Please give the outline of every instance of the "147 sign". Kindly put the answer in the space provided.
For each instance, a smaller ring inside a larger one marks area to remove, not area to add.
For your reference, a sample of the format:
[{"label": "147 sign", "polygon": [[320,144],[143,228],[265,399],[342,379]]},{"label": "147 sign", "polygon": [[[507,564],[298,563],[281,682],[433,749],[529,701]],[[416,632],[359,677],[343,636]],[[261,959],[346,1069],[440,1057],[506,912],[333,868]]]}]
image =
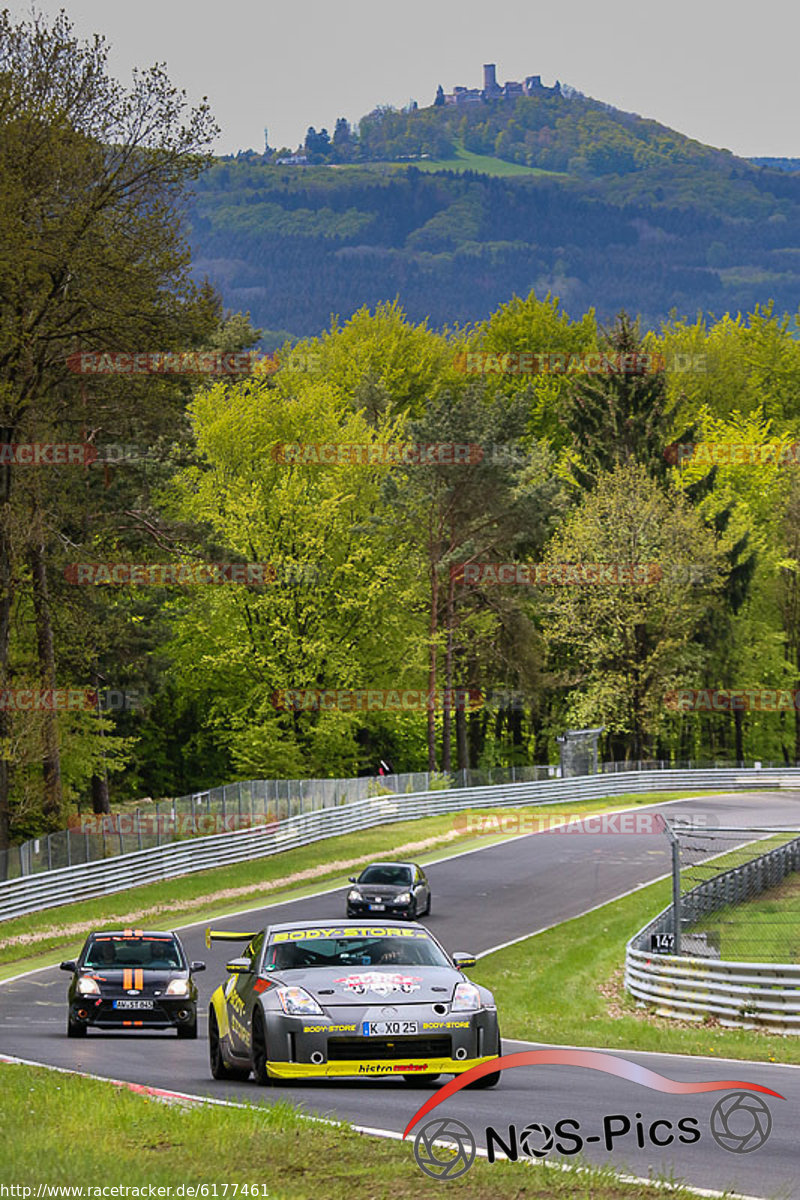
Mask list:
[{"label": "147 sign", "polygon": [[651,935],[651,953],[673,953],[675,948],[675,936],[673,932],[666,933],[656,933]]}]

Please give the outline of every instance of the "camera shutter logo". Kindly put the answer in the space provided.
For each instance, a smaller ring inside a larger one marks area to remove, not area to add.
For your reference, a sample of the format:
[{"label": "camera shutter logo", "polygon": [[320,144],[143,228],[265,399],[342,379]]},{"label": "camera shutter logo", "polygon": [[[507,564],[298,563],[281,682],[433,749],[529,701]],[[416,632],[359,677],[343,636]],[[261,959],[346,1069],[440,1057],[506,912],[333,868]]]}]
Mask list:
[{"label": "camera shutter logo", "polygon": [[413,1152],[418,1165],[429,1177],[441,1181],[448,1181],[458,1178],[467,1172],[475,1159],[476,1145],[472,1132],[460,1121],[450,1118],[437,1118],[426,1123],[417,1134],[414,1143]]},{"label": "camera shutter logo", "polygon": [[729,1152],[740,1154],[750,1153],[761,1148],[769,1138],[772,1127],[771,1113],[765,1102],[758,1096],[745,1091],[737,1091],[726,1094],[713,1108],[710,1119],[710,1127],[712,1135],[717,1144]]},{"label": "camera shutter logo", "polygon": [[552,1131],[548,1126],[538,1123],[531,1123],[524,1128],[520,1136],[520,1144],[523,1152],[526,1156],[538,1159],[546,1158],[552,1149],[554,1140]]}]

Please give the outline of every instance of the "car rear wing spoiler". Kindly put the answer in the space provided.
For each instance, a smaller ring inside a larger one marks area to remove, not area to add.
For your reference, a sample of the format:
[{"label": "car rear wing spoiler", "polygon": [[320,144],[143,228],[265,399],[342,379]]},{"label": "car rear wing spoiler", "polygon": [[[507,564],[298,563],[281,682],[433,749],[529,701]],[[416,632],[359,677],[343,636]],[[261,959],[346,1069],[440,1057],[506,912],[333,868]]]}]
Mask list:
[{"label": "car rear wing spoiler", "polygon": [[246,932],[236,931],[218,931],[207,928],[205,934],[205,940],[207,948],[211,948],[213,942],[236,942],[243,941],[248,942],[257,936],[257,931]]}]

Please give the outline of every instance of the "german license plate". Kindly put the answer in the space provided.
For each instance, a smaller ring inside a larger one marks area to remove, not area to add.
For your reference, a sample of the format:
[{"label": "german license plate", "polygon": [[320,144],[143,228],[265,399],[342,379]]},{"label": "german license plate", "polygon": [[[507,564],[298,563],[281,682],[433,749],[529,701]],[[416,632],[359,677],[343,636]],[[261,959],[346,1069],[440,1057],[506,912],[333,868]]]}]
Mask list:
[{"label": "german license plate", "polygon": [[385,911],[386,906],[383,904],[369,904],[370,911]]},{"label": "german license plate", "polygon": [[112,1002],[115,1009],[134,1010],[150,1010],[154,1008],[154,1001],[150,1000],[131,1000],[123,999]]},{"label": "german license plate", "polygon": [[363,1022],[363,1036],[391,1036],[414,1035],[418,1034],[418,1021],[385,1021],[383,1022]]}]

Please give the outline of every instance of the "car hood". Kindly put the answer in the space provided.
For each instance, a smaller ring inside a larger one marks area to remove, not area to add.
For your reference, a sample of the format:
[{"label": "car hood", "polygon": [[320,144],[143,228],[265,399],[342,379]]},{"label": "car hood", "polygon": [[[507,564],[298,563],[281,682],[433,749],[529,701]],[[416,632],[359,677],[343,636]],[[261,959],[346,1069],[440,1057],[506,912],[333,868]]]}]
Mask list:
[{"label": "car hood", "polygon": [[79,975],[92,977],[100,984],[101,989],[118,990],[123,992],[135,991],[139,994],[151,994],[164,991],[172,979],[188,979],[187,972],[175,969],[144,969],[143,968],[100,968],[80,971]]},{"label": "car hood", "polygon": [[360,892],[365,899],[376,901],[383,899],[391,899],[404,892],[411,892],[413,884],[409,883],[401,885],[375,884],[356,884],[352,886]]},{"label": "car hood", "polygon": [[465,977],[454,968],[390,964],[377,966],[350,965],[331,968],[307,968],[268,973],[267,977],[274,983],[301,987],[318,999],[322,1006],[361,1005],[390,997],[394,1000],[415,1003],[450,1003],[454,988]]}]

